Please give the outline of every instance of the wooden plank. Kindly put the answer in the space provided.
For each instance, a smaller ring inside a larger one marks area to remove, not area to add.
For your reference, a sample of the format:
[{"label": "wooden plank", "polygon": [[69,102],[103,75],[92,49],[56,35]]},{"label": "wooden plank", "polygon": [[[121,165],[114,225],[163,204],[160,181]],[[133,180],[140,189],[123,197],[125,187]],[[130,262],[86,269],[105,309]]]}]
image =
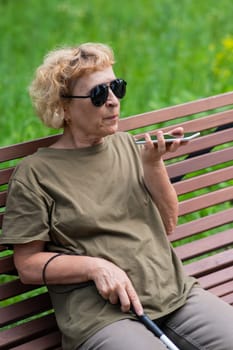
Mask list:
[{"label": "wooden plank", "polygon": [[61,135],[52,135],[54,136],[50,136],[33,140],[31,141],[19,143],[11,146],[3,147],[0,148],[0,162],[2,162],[6,161],[20,158],[33,153],[39,148],[37,147],[47,147],[58,140],[60,136]]},{"label": "wooden plank", "polygon": [[196,211],[216,205],[224,202],[231,201],[233,198],[233,186],[228,186],[230,187],[223,188],[216,191],[210,192],[206,194],[185,200],[179,203],[179,216],[185,215]]},{"label": "wooden plank", "polygon": [[227,282],[215,287],[209,289],[209,291],[216,295],[217,296],[221,297],[225,295],[229,294],[229,291],[233,292],[233,280],[232,280],[228,282]]},{"label": "wooden plank", "polygon": [[196,277],[201,277],[201,276],[209,274],[218,270],[223,269],[229,266],[233,265],[233,249],[228,249],[230,250],[226,250],[223,252],[217,253],[213,255],[191,263],[184,265],[184,268],[187,274]]},{"label": "wooden plank", "polygon": [[42,312],[47,311],[52,309],[52,307],[50,299],[48,293],[45,293],[31,297],[26,298],[28,299],[23,300],[0,309],[0,327],[6,326],[22,319],[25,319],[31,316],[36,315]]},{"label": "wooden plank", "polygon": [[176,253],[182,261],[193,258],[198,256],[230,245],[233,244],[233,229],[231,229],[215,234],[211,235],[207,237],[199,239],[189,243],[179,246],[175,248]]},{"label": "wooden plank", "polygon": [[15,268],[13,260],[13,255],[9,255],[11,256],[0,257],[0,273],[3,274],[7,274],[7,273],[15,271]]},{"label": "wooden plank", "polygon": [[233,305],[233,292],[231,293],[230,293],[222,297],[222,300],[231,305]]},{"label": "wooden plank", "polygon": [[6,300],[7,299],[18,295],[26,292],[40,288],[40,286],[39,285],[35,285],[23,284],[20,280],[19,278],[16,279],[9,282],[3,283],[0,288],[0,301]]},{"label": "wooden plank", "polygon": [[233,96],[232,92],[223,94],[201,99],[195,101],[189,102],[182,104],[176,106],[168,107],[155,111],[148,112],[144,113],[134,116],[126,118],[121,119],[121,122],[119,126],[119,130],[131,130],[136,128],[140,128],[146,125],[152,125],[182,117],[187,116],[209,110],[225,106],[232,104]]},{"label": "wooden plank", "polygon": [[36,339],[15,347],[11,348],[11,350],[47,350],[51,349],[56,350],[62,350],[61,345],[61,335],[59,331],[55,331],[40,337]]},{"label": "wooden plank", "polygon": [[206,289],[212,288],[222,284],[230,281],[233,280],[233,266],[226,268],[221,270],[207,275],[199,278],[198,279],[202,287]]},{"label": "wooden plank", "polygon": [[0,228],[2,228],[3,219],[4,213],[0,213]]},{"label": "wooden plank", "polygon": [[[190,120],[184,122],[179,120],[179,122],[175,125],[177,126],[181,126],[183,127],[185,132],[204,131],[211,129],[218,129],[218,127],[225,128],[232,123],[232,110],[228,110],[226,111],[213,114],[203,117],[198,117],[194,119],[188,119]],[[166,132],[167,132],[167,128],[171,129],[171,126],[162,129]],[[173,125],[172,128],[174,127]]]},{"label": "wooden plank", "polygon": [[[197,132],[206,131],[210,129],[215,129],[215,133],[220,130],[227,129],[230,127],[232,128],[232,110],[222,112],[213,114],[206,116],[197,117],[193,119],[189,119],[188,121],[183,121],[179,118],[178,122],[168,126],[167,127],[165,123],[160,129],[164,132],[169,132],[176,127],[183,127],[185,132]],[[155,134],[159,129],[155,120],[154,123],[154,129],[149,131],[151,135]],[[136,138],[141,138],[144,134],[140,128],[139,132],[135,134]],[[133,126],[133,119],[132,124]]]},{"label": "wooden plank", "polygon": [[0,244],[0,253],[2,251],[6,251],[6,247]]},{"label": "wooden plank", "polygon": [[14,169],[14,167],[9,168],[0,170],[0,185],[7,184],[9,180],[10,176],[11,176]]},{"label": "wooden plank", "polygon": [[4,207],[6,202],[7,194],[7,192],[6,191],[2,191],[1,193],[0,191],[0,207]]},{"label": "wooden plank", "polygon": [[[228,148],[224,149],[213,152],[209,152],[193,157],[187,158],[184,160],[177,163],[177,162],[173,164],[167,165],[167,170],[170,178],[176,177],[181,175],[185,175],[195,171],[208,168],[218,164],[223,164],[226,162],[232,161],[233,146]],[[193,151],[199,152],[201,149],[198,144],[198,147],[192,147]],[[181,151],[180,153],[176,152],[176,156],[182,155]],[[172,158],[168,153],[167,159]],[[199,140],[192,140],[192,143],[196,142]],[[209,148],[208,146],[205,148]],[[183,147],[189,147],[188,146]]]},{"label": "wooden plank", "polygon": [[209,215],[177,226],[173,234],[169,235],[169,238],[171,242],[175,242],[175,241],[195,235],[195,234],[203,232],[214,228],[219,227],[225,224],[232,223],[233,213],[233,208],[223,210],[214,214]]},{"label": "wooden plank", "polygon": [[181,195],[182,194],[191,192],[200,189],[214,185],[218,183],[221,183],[225,181],[231,180],[233,176],[233,166],[229,166],[215,171],[211,171],[205,174],[200,175],[192,178],[180,181],[173,184],[175,189],[176,189],[177,195]]},{"label": "wooden plank", "polygon": [[3,331],[1,331],[0,342],[0,350],[11,349],[15,346],[23,344],[36,338],[50,333],[57,329],[57,326],[54,314],[51,314],[31,321]]}]

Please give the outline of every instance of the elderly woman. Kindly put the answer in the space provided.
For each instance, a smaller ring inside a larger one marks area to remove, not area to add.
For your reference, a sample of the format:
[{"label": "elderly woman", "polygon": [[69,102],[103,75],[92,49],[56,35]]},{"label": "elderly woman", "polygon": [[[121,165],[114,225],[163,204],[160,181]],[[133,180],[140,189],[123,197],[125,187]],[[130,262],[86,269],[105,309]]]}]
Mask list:
[{"label": "elderly woman", "polygon": [[[158,145],[154,146],[147,133],[145,146],[138,146],[131,135],[117,131],[120,112],[120,101],[126,93],[126,81],[116,77],[113,70],[114,58],[112,50],[104,44],[87,43],[73,48],[62,48],[49,53],[38,70],[30,88],[30,93],[38,115],[48,127],[64,129],[60,139],[48,148],[39,149],[35,154],[24,159],[17,168],[11,180],[1,242],[14,244],[15,263],[23,283],[38,284],[45,282],[49,289],[60,329],[63,335],[63,349],[69,350],[80,349],[124,350],[135,349],[165,349],[164,345],[145,328],[130,310],[131,306],[139,316],[145,311],[183,349],[232,350],[233,338],[232,332],[233,316],[232,308],[201,288],[194,279],[185,275],[180,262],[169,243],[167,235],[173,231],[177,220],[177,197],[166,172],[162,157],[166,151],[174,151],[181,145],[178,139],[167,147],[162,132],[158,132]],[[177,128],[172,132],[182,134],[182,129]]]}]

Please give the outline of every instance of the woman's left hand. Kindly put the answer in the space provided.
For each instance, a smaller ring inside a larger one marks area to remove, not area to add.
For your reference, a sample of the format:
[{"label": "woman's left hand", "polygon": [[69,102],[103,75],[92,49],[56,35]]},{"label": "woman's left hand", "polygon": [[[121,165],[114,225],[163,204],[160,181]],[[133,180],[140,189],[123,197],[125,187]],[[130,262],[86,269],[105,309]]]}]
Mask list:
[{"label": "woman's left hand", "polygon": [[167,152],[174,152],[180,147],[181,143],[180,139],[178,138],[183,136],[184,132],[182,127],[177,127],[169,132],[169,135],[170,134],[177,137],[172,143],[166,143],[163,132],[161,130],[157,132],[156,136],[157,136],[158,143],[153,143],[149,134],[147,133],[145,134],[145,138],[146,142],[142,150],[142,159],[144,164],[151,164],[155,163],[160,160],[163,155]]}]

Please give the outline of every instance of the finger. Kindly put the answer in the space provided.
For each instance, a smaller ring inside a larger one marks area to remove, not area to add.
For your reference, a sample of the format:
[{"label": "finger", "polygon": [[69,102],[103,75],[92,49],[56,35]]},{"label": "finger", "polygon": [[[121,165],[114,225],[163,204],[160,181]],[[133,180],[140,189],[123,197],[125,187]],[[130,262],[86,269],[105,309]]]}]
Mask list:
[{"label": "finger", "polygon": [[147,132],[144,137],[145,137],[146,144],[145,144],[147,148],[153,148],[154,146],[154,145],[149,134]]},{"label": "finger", "polygon": [[109,297],[109,302],[112,304],[117,304],[119,299],[118,297],[118,293],[117,295],[114,291],[114,293],[111,293]]},{"label": "finger", "polygon": [[178,127],[174,129],[169,132],[169,134],[174,136],[179,137],[183,136],[184,132],[184,131],[183,127]]},{"label": "finger", "polygon": [[96,287],[98,291],[98,292],[102,297],[103,299],[108,300],[109,300],[109,298],[111,294],[112,292],[113,294],[113,290],[111,290],[105,280],[101,280],[101,284],[100,282],[98,286],[96,283]]},{"label": "finger", "polygon": [[166,152],[166,145],[165,140],[163,134],[163,132],[162,131],[158,131],[157,133],[158,145],[158,151],[162,154]]},{"label": "finger", "polygon": [[120,290],[119,288],[118,295],[121,307],[122,312],[129,312],[131,304],[131,302],[127,292],[126,289],[122,288]]},{"label": "finger", "polygon": [[180,147],[181,143],[179,139],[178,140],[174,140],[169,146],[168,151],[170,152],[174,152]]},{"label": "finger", "polygon": [[137,294],[135,290],[131,285],[127,290],[128,296],[129,297],[132,308],[136,314],[137,315],[139,316],[143,314],[144,313],[142,305]]}]

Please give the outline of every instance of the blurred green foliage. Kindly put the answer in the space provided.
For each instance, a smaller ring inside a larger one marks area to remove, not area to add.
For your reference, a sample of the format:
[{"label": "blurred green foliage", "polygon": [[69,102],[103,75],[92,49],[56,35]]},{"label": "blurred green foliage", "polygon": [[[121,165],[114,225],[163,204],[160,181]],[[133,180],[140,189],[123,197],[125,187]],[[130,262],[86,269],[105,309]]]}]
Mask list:
[{"label": "blurred green foliage", "polygon": [[107,43],[113,47],[117,61],[115,69],[117,75],[126,79],[128,83],[127,97],[122,101],[122,117],[140,113],[154,109],[232,90],[233,86],[232,70],[233,66],[233,0],[216,1],[212,0],[138,0],[130,1],[120,0],[116,1],[94,0],[85,1],[77,0],[0,0],[0,40],[1,44],[0,55],[0,121],[1,133],[0,146],[50,134],[54,131],[42,126],[40,121],[36,118],[28,96],[27,89],[36,68],[42,61],[44,55],[56,47],[66,45],[77,45],[83,42],[94,41]]}]

